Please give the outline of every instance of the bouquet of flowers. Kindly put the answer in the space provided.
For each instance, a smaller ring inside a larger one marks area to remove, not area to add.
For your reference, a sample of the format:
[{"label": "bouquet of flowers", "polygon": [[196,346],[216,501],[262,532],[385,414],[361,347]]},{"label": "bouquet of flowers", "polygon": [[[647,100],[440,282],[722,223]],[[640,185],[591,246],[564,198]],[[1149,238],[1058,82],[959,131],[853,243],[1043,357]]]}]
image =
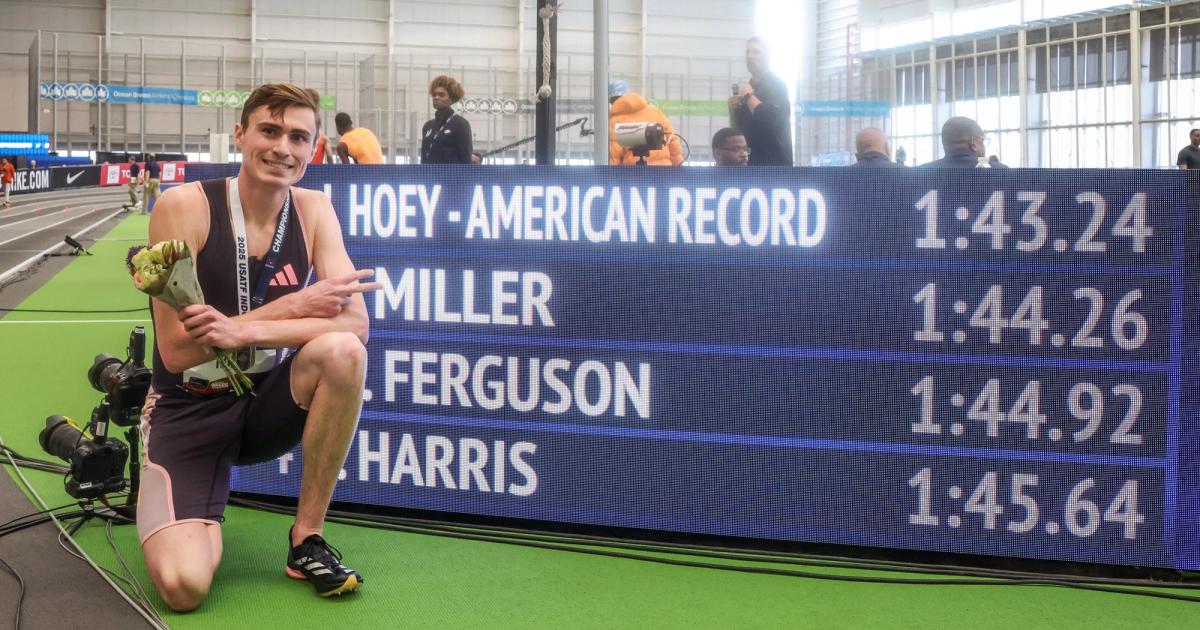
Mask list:
[{"label": "bouquet of flowers", "polygon": [[[198,281],[194,261],[187,243],[181,240],[165,240],[151,247],[137,246],[131,248],[127,260],[127,266],[137,289],[148,295],[165,303],[178,310],[193,304],[204,304],[203,292]],[[252,382],[239,366],[236,357],[236,349],[213,348],[216,354],[216,364],[224,372],[235,394],[253,393]]]}]

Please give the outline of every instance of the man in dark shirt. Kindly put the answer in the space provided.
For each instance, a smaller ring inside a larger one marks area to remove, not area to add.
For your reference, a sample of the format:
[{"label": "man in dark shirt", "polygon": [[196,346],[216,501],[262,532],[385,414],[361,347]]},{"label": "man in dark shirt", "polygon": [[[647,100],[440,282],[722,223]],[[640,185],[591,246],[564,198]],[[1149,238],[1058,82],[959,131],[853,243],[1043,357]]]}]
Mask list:
[{"label": "man in dark shirt", "polygon": [[138,207],[137,191],[140,181],[141,170],[135,155],[128,155],[129,175],[128,191],[130,196],[131,201],[127,208],[132,211]]},{"label": "man in dark shirt", "polygon": [[791,118],[791,105],[786,84],[769,69],[768,51],[762,39],[754,36],[746,44],[746,65],[752,76],[749,83],[741,85],[736,95],[730,97],[728,102],[731,114],[732,126],[743,132],[751,150],[749,165],[793,165],[792,145],[790,124]]},{"label": "man in dark shirt", "polygon": [[889,157],[889,146],[887,138],[883,131],[876,128],[865,128],[856,134],[856,162],[851,166],[871,168],[880,168],[899,167]]},{"label": "man in dark shirt", "polygon": [[744,135],[740,132],[734,129],[726,127],[718,130],[712,138],[712,155],[717,166],[747,166],[750,154],[751,153]]},{"label": "man in dark shirt", "polygon": [[1184,147],[1179,153],[1177,159],[1177,165],[1180,170],[1195,170],[1200,169],[1200,128],[1195,128],[1190,130],[1190,145]]},{"label": "man in dark shirt", "polygon": [[923,168],[976,168],[979,164],[979,158],[986,156],[985,134],[976,121],[967,117],[953,117],[946,121],[941,130],[941,139],[945,154],[944,158],[922,165]]}]

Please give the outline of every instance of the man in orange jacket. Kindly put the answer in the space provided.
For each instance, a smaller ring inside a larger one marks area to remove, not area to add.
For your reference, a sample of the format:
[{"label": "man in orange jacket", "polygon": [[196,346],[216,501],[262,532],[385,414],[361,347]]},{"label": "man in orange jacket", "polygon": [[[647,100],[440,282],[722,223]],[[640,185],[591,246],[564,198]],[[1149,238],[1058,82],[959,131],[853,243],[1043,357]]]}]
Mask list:
[{"label": "man in orange jacket", "polygon": [[638,160],[632,149],[620,146],[616,140],[615,126],[620,123],[641,122],[662,124],[666,138],[663,148],[651,150],[645,160],[647,165],[658,166],[678,166],[684,161],[679,138],[663,112],[646,101],[641,95],[631,92],[626,81],[619,79],[610,82],[609,87],[610,112],[609,123],[609,165],[635,165]]},{"label": "man in orange jacket", "polygon": [[7,157],[0,158],[0,184],[2,184],[4,196],[3,203],[3,208],[11,208],[12,204],[10,199],[12,186],[15,178],[15,169]]}]

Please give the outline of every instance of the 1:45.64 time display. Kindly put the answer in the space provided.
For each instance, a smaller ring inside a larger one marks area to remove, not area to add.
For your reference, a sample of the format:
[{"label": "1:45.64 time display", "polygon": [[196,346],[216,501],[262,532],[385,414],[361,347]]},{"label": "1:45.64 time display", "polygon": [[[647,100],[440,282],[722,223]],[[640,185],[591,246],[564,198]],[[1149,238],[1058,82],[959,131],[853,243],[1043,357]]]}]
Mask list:
[{"label": "1:45.64 time display", "polygon": [[[1065,497],[1045,497],[1040,494],[1060,495],[1066,484],[1058,482],[1044,492],[1039,474],[1015,473],[1007,476],[995,471],[986,471],[974,484],[958,485],[937,478],[932,467],[923,467],[906,482],[914,493],[914,511],[908,514],[908,524],[916,526],[996,530],[1000,528],[1014,534],[1043,534],[1054,537],[1064,531],[1077,538],[1088,538],[1100,532],[1102,527],[1114,527],[1125,540],[1137,540],[1140,526],[1147,522],[1139,503],[1139,482],[1135,479],[1123,480],[1115,491],[1103,491],[1092,476],[1073,482]],[[949,501],[934,501],[939,495],[947,497]],[[935,505],[944,506],[941,514],[935,512]]]}]

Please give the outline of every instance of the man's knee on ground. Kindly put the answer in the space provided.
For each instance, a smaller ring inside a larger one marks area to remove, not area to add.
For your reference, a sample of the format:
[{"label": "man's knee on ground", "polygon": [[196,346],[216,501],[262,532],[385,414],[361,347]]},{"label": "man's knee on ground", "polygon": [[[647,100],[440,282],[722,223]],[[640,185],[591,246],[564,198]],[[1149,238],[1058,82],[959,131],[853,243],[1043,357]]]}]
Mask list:
[{"label": "man's knee on ground", "polygon": [[192,610],[199,606],[207,595],[212,581],[213,573],[211,567],[182,564],[156,566],[150,568],[150,574],[161,597],[174,611],[183,612]]}]

